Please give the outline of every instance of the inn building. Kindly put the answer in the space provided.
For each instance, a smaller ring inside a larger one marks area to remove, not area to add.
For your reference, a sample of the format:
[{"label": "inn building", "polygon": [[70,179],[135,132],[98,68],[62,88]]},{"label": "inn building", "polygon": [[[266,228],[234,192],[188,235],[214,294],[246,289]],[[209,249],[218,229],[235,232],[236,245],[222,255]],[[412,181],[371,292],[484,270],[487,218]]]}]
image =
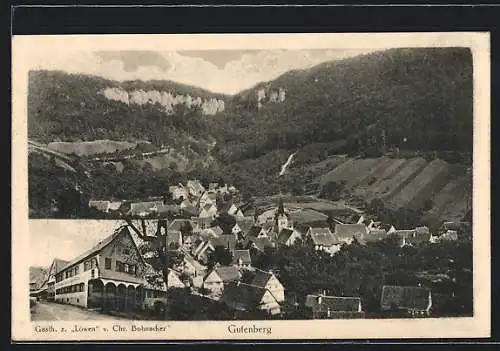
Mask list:
[{"label": "inn building", "polygon": [[60,303],[76,305],[88,308],[102,308],[106,310],[114,310],[123,311],[139,309],[143,303],[144,293],[146,264],[137,247],[127,227],[123,226],[88,251],[68,262],[55,276],[55,291],[54,300]]}]

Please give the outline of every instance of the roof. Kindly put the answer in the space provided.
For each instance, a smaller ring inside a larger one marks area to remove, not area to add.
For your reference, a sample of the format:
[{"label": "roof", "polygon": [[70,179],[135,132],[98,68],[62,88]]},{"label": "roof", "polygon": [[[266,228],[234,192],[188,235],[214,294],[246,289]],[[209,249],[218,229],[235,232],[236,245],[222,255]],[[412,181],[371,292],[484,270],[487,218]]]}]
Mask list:
[{"label": "roof", "polygon": [[231,234],[224,234],[214,238],[213,242],[214,246],[222,246],[231,250],[234,250],[237,241],[235,235]]},{"label": "roof", "polygon": [[218,209],[219,213],[227,213],[233,204],[233,202],[232,201],[229,201],[222,203],[219,205],[218,204]]},{"label": "roof", "polygon": [[387,234],[386,230],[382,229],[371,229],[368,234],[363,237],[364,240],[368,242],[371,242],[380,240],[384,239],[387,235]]},{"label": "roof", "polygon": [[52,266],[54,269],[54,273],[56,274],[60,272],[69,262],[70,261],[60,259],[58,258],[54,258],[51,268]]},{"label": "roof", "polygon": [[246,311],[258,307],[263,298],[264,294],[268,291],[267,289],[249,284],[241,283],[233,283],[231,284],[226,284],[224,287],[223,293],[221,297],[221,301],[229,307],[237,310],[241,310]]},{"label": "roof", "polygon": [[241,228],[242,232],[247,233],[249,232],[252,227],[253,227],[255,222],[253,217],[246,217],[238,218],[237,216],[236,220],[236,224]]},{"label": "roof", "polygon": [[358,297],[340,297],[336,296],[314,295],[310,294],[306,296],[305,306],[311,308],[314,313],[321,312],[326,312],[329,310],[332,312],[357,312],[359,309],[362,300]]},{"label": "roof", "polygon": [[411,309],[426,310],[430,303],[429,298],[432,291],[428,288],[412,286],[391,286],[387,285],[382,288],[381,307],[383,310],[402,309]]},{"label": "roof", "polygon": [[257,248],[258,249],[262,251],[267,247],[273,247],[273,243],[272,242],[269,238],[265,237],[261,237],[263,238],[252,238],[251,240],[253,243]]},{"label": "roof", "polygon": [[361,236],[362,238],[366,233],[366,226],[363,224],[336,224],[335,227],[335,235],[340,239],[344,239],[356,237],[357,238]]},{"label": "roof", "polygon": [[238,263],[239,258],[240,259],[242,260],[242,264],[251,264],[251,259],[249,250],[235,250],[233,254],[233,263]]},{"label": "roof", "polygon": [[316,233],[311,234],[311,238],[313,242],[315,245],[328,246],[332,246],[338,244],[338,241],[334,235],[328,230],[327,231],[323,231]]},{"label": "roof", "polygon": [[454,230],[458,232],[459,233],[467,233],[470,231],[471,223],[467,222],[453,222],[447,221],[449,222],[444,222],[441,229],[444,230]]},{"label": "roof", "polygon": [[169,246],[172,243],[181,243],[182,241],[182,233],[179,231],[177,231],[169,230],[167,234],[167,241]]},{"label": "roof", "polygon": [[329,228],[310,228],[310,233],[313,234],[330,234],[331,232]]},{"label": "roof", "polygon": [[223,230],[220,226],[217,226],[209,228],[213,231],[216,236],[221,236],[223,234]]},{"label": "roof", "polygon": [[156,207],[157,203],[153,201],[148,201],[150,202],[143,202],[131,203],[131,205],[130,212],[136,214],[142,213],[143,212],[147,212],[151,210]]},{"label": "roof", "polygon": [[430,231],[428,227],[426,226],[415,227],[415,231],[417,235],[426,235],[430,236]]},{"label": "roof", "polygon": [[224,283],[225,282],[236,281],[240,279],[240,273],[237,267],[233,266],[217,266],[214,270]]},{"label": "roof", "polygon": [[281,230],[278,236],[277,241],[282,244],[285,244],[289,239],[293,233],[293,230],[285,228]]},{"label": "roof", "polygon": [[252,237],[254,238],[258,236],[262,230],[262,226],[255,225],[251,227],[246,233],[248,237]]},{"label": "roof", "polygon": [[158,212],[160,213],[164,213],[171,212],[176,213],[180,211],[180,207],[179,205],[171,204],[159,204],[157,207]]},{"label": "roof", "polygon": [[202,273],[206,271],[206,267],[199,262],[195,259],[188,253],[184,251],[183,250],[184,256],[184,260],[192,265],[198,273]]},{"label": "roof", "polygon": [[89,202],[89,206],[101,211],[106,211],[108,210],[110,205],[110,201],[102,200],[90,200]]},{"label": "roof", "polygon": [[254,276],[250,284],[261,287],[265,287],[267,283],[273,276],[273,274],[259,269],[255,269],[254,274]]},{"label": "roof", "polygon": [[262,228],[266,231],[269,231],[273,229],[275,224],[274,221],[267,221],[262,224]]},{"label": "roof", "polygon": [[[78,263],[91,255],[95,254],[103,249],[121,234],[124,233],[130,234],[129,230],[127,226],[123,226],[118,228],[114,233],[100,241],[95,246],[88,250],[83,253],[67,263],[61,270],[61,271],[73,265]],[[140,256],[142,260],[142,255],[140,255]]]}]

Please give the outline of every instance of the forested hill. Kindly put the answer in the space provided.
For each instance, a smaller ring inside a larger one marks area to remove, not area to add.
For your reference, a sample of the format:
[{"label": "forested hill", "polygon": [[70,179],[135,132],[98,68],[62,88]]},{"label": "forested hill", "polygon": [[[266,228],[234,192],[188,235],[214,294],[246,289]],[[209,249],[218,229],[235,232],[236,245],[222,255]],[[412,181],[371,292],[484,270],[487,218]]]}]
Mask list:
[{"label": "forested hill", "polygon": [[239,160],[264,155],[270,150],[294,148],[317,142],[330,142],[331,152],[357,152],[370,146],[380,147],[382,143],[381,138],[385,132],[386,145],[412,150],[449,150],[472,151],[473,104],[472,55],[468,48],[413,48],[408,49],[392,49],[338,61],[330,61],[306,70],[291,71],[270,82],[260,84],[233,97],[219,121],[221,125],[220,157],[229,160]]},{"label": "forested hill", "polygon": [[144,140],[159,145],[176,141],[182,141],[189,137],[197,139],[210,137],[207,126],[210,118],[224,110],[224,101],[228,96],[212,93],[202,89],[168,81],[135,81],[117,82],[98,77],[79,74],[69,74],[57,71],[32,71],[29,75],[28,112],[29,137],[33,140],[45,143],[55,141],[88,141],[104,139],[127,141]]}]

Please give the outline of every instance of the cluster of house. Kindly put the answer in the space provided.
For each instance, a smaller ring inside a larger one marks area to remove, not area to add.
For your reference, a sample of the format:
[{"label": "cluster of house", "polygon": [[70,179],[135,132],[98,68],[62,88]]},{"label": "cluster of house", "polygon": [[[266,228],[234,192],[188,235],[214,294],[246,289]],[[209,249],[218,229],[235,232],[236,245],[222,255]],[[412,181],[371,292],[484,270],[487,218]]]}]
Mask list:
[{"label": "cluster of house", "polygon": [[155,198],[151,198],[147,201],[139,201],[135,202],[125,201],[95,200],[90,200],[88,206],[98,211],[105,213],[124,213],[129,216],[136,217],[163,216],[171,215],[176,216],[205,218],[210,217],[214,217],[217,212],[217,200],[218,196],[235,195],[238,190],[233,186],[225,184],[220,186],[218,183],[210,183],[206,190],[199,180],[188,180],[185,185],[180,183],[169,187],[169,192],[172,198],[172,202],[166,202],[161,197]]},{"label": "cluster of house", "polygon": [[[168,251],[180,253],[181,260],[169,270],[167,284],[162,281],[153,285],[148,277],[155,275],[140,253],[126,225],[88,251],[68,262],[56,259],[43,275],[32,287],[32,295],[63,303],[74,304],[89,308],[99,308],[122,310],[151,308],[157,301],[165,301],[165,295],[168,287],[189,288],[191,292],[224,303],[235,311],[264,311],[273,315],[282,313],[285,300],[285,290],[276,273],[259,270],[252,263],[252,252],[295,245],[299,240],[303,245],[310,245],[316,250],[322,250],[333,255],[344,245],[349,245],[355,241],[362,244],[392,236],[403,246],[442,240],[456,240],[459,234],[467,229],[464,223],[445,222],[438,235],[432,235],[427,227],[419,227],[409,230],[398,230],[357,215],[348,224],[334,218],[335,225],[320,226],[297,222],[281,201],[275,206],[252,216],[245,216],[241,209],[229,201],[211,211],[211,194],[192,182],[187,186],[198,195],[197,201],[206,211],[206,215],[174,220],[169,223],[167,230]],[[428,315],[432,302],[430,290],[422,287],[402,287],[384,286],[382,294],[382,310],[401,310],[412,315]],[[306,296],[305,305],[312,318],[362,318],[364,315],[359,297],[328,296],[325,292]],[[217,251],[218,246],[230,252],[231,262],[210,264],[211,253]],[[215,218],[224,213],[234,216],[234,225],[230,228],[213,225]],[[173,197],[180,199],[185,195],[180,186],[172,190]]]}]

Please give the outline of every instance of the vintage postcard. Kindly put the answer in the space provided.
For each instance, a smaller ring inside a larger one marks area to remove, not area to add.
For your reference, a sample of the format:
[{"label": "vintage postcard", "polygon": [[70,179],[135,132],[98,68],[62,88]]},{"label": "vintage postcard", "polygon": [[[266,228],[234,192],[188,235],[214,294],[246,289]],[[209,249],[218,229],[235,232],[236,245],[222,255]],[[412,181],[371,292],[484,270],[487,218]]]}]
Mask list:
[{"label": "vintage postcard", "polygon": [[142,35],[93,35],[13,36],[12,299],[12,338],[16,341],[119,340],[242,340],[438,338],[490,337],[490,56],[489,33],[442,33]]}]

